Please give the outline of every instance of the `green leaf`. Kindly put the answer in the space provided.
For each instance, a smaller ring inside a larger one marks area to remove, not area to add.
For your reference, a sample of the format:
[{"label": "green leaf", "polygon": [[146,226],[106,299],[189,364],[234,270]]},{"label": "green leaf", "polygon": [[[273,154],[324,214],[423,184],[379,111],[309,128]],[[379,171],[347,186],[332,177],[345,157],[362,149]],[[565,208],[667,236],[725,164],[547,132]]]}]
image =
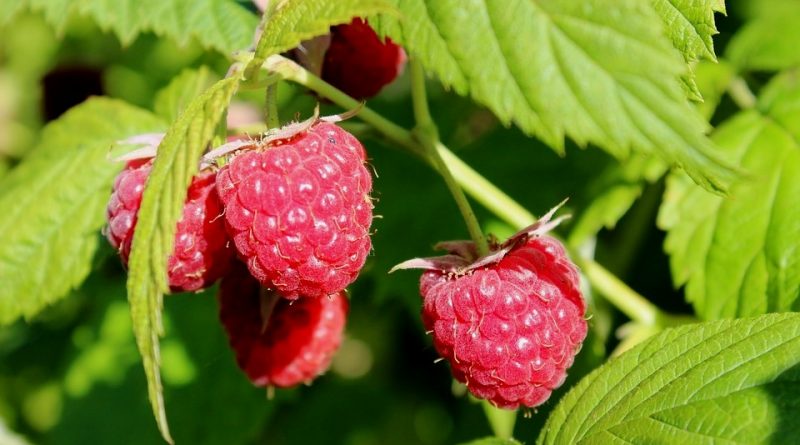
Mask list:
[{"label": "green leaf", "polygon": [[265,13],[260,27],[264,30],[256,46],[254,57],[248,65],[246,72],[251,73],[258,69],[269,56],[294,48],[303,41],[329,32],[329,26],[347,23],[357,16],[361,17],[395,11],[386,0],[298,0],[279,3],[276,10],[271,14]]},{"label": "green leaf", "polygon": [[767,86],[761,91],[757,104],[757,108],[764,114],[768,116],[794,136],[796,139],[800,139],[800,75],[800,71],[794,69],[783,73],[773,78]]},{"label": "green leaf", "polygon": [[695,81],[695,76],[692,70],[692,63],[700,59],[707,59],[716,61],[712,36],[718,33],[716,27],[714,19],[714,12],[725,13],[724,0],[704,0],[700,1],[684,0],[653,0],[653,7],[665,23],[667,36],[672,40],[673,46],[680,51],[689,66],[689,71],[681,77],[682,84],[689,97],[696,102],[702,102],[703,98]]},{"label": "green leaf", "polygon": [[12,19],[16,12],[26,9],[42,12],[50,24],[60,31],[63,31],[69,18],[75,14],[87,16],[97,22],[101,28],[114,32],[125,45],[129,44],[141,33],[151,31],[158,35],[172,38],[185,45],[191,39],[195,39],[205,48],[212,48],[226,53],[245,48],[251,43],[253,33],[258,21],[257,17],[233,0],[33,0],[17,0],[16,4],[4,10],[0,7],[0,25]]},{"label": "green leaf", "polygon": [[800,90],[795,79],[793,90],[769,88],[782,99],[760,104],[770,115],[766,118],[755,111],[743,112],[718,128],[714,137],[730,161],[740,165],[749,175],[732,184],[728,200],[716,197],[699,190],[681,175],[675,174],[669,178],[664,202],[659,215],[659,225],[668,232],[664,247],[670,256],[673,279],[679,285],[686,283],[686,294],[700,316],[706,319],[752,315],[797,309],[800,290],[800,212],[796,199],[800,194],[800,157],[799,132],[793,134],[780,124],[787,114],[793,112],[795,122],[800,101]]},{"label": "green leaf", "polygon": [[718,160],[712,143],[705,135],[708,125],[689,104],[679,81],[689,68],[664,34],[661,20],[651,6],[638,0],[604,1],[567,0],[556,2],[521,0],[498,2],[451,0],[436,1],[412,0],[395,0],[406,20],[384,19],[381,28],[395,40],[402,42],[410,53],[458,94],[467,94],[488,107],[506,124],[514,123],[528,133],[537,136],[559,151],[563,151],[564,137],[569,136],[581,145],[592,143],[623,159],[633,151],[658,154],[670,163],[684,168],[698,183],[711,190],[722,191],[735,174]]},{"label": "green leaf", "polygon": [[191,101],[202,93],[217,80],[215,74],[209,70],[205,65],[197,69],[185,69],[165,87],[156,94],[154,101],[154,109],[155,113],[171,122],[177,119]]},{"label": "green leaf", "polygon": [[800,65],[800,55],[797,50],[800,40],[800,3],[795,0],[743,0],[733,3],[734,10],[745,20],[745,24],[737,31],[726,48],[725,56],[740,70],[777,70]]},{"label": "green leaf", "polygon": [[20,12],[27,10],[41,12],[44,16],[48,23],[55,27],[59,33],[63,32],[66,26],[72,7],[71,0],[13,0],[6,2],[0,6],[0,26],[7,24]]},{"label": "green leaf", "polygon": [[109,148],[115,140],[163,128],[163,124],[151,113],[115,100],[94,98],[74,108],[45,129],[40,143],[24,161],[7,175],[0,184],[0,232],[2,238],[0,252],[0,324],[8,324],[21,316],[31,318],[46,306],[62,298],[85,279],[91,269],[91,262],[100,240],[98,232],[105,221],[105,208],[114,178],[122,165],[108,161]]},{"label": "green leaf", "polygon": [[[603,228],[613,228],[616,224],[628,211],[641,194],[646,183],[658,180],[666,172],[666,165],[658,158],[639,154],[631,157],[621,163],[608,166],[602,174],[589,185],[589,191],[593,198],[579,214],[569,236],[569,243],[574,246],[580,245],[590,237],[595,235]],[[706,119],[711,117],[734,75],[732,67],[724,61],[714,62],[704,60],[695,64],[695,79],[703,102],[696,105]]]},{"label": "green leaf", "polygon": [[219,81],[192,102],[181,116],[169,129],[160,145],[143,195],[129,261],[128,295],[133,321],[134,332],[147,377],[150,401],[160,430],[165,440],[172,442],[167,423],[159,371],[160,357],[158,340],[163,331],[161,316],[163,305],[163,294],[169,290],[167,275],[167,259],[172,250],[176,226],[182,211],[187,189],[193,175],[197,172],[199,157],[211,139],[216,125],[221,118],[238,86],[240,77],[236,75]]},{"label": "green leaf", "polygon": [[718,33],[714,19],[714,12],[726,13],[724,0],[652,0],[654,8],[665,24],[668,37],[672,40],[673,46],[681,52],[687,62],[704,58],[716,60],[713,44],[712,36]]},{"label": "green leaf", "polygon": [[769,17],[774,17],[796,13],[798,9],[798,4],[796,0],[740,0],[733,2],[729,2],[735,14],[744,20],[751,20]]},{"label": "green leaf", "polygon": [[764,443],[799,443],[800,429],[794,421],[800,400],[800,313],[767,315],[755,318],[709,322],[668,329],[609,362],[586,377],[563,398],[549,419],[538,440],[537,444],[607,444],[649,443],[670,444],[703,443],[759,444]]},{"label": "green leaf", "polygon": [[459,445],[521,445],[521,443],[514,439],[505,439],[494,437],[487,437],[478,439],[463,443]]}]

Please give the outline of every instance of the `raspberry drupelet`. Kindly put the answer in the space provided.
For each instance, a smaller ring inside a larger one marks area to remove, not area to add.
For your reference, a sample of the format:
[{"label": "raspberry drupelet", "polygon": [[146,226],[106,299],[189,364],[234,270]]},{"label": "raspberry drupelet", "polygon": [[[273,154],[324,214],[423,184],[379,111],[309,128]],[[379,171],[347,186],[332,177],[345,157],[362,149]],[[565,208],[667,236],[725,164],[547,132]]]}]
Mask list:
[{"label": "raspberry drupelet", "polygon": [[[222,277],[234,257],[234,251],[230,245],[222,216],[224,210],[215,190],[216,174],[212,171],[202,171],[193,178],[188,190],[182,216],[177,225],[173,251],[168,260],[168,272],[169,284],[172,292],[198,291],[210,285]],[[152,168],[152,159],[141,159],[128,162],[115,180],[111,197],[107,207],[108,226],[105,233],[111,245],[118,251],[122,261],[126,266],[130,255],[135,226],[145,184]]]},{"label": "raspberry drupelet", "polygon": [[365,165],[365,153],[361,144],[351,135],[334,124],[318,120],[307,129],[282,139],[272,140],[263,146],[239,152],[217,174],[217,189],[225,209],[225,223],[239,256],[247,265],[251,274],[263,285],[276,290],[285,298],[320,297],[337,294],[356,279],[371,249],[370,230],[373,206],[369,194],[372,188],[372,179]]}]

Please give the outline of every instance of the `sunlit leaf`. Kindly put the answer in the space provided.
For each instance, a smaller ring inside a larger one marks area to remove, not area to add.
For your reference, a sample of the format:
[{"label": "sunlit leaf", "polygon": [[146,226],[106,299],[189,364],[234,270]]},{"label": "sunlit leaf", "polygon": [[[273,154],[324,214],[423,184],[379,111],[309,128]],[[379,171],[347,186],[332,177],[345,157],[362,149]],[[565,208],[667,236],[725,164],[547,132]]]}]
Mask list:
[{"label": "sunlit leaf", "polygon": [[384,19],[381,28],[395,40],[404,44],[408,51],[447,86],[487,106],[506,124],[514,123],[528,133],[537,136],[559,151],[563,151],[564,139],[567,135],[581,145],[594,144],[623,159],[633,151],[657,154],[671,164],[684,168],[695,181],[710,190],[722,191],[735,175],[719,159],[713,144],[705,135],[708,125],[688,102],[679,78],[689,71],[685,61],[664,34],[662,21],[650,4],[636,0],[608,2],[599,0],[569,0],[554,2],[527,0],[488,2],[481,0],[394,0],[408,20]]},{"label": "sunlit leaf", "polygon": [[91,270],[91,261],[101,239],[99,233],[105,221],[105,209],[113,180],[122,165],[109,161],[109,149],[114,142],[136,134],[164,129],[164,124],[150,113],[119,101],[96,98],[77,106],[45,129],[40,143],[23,163],[12,170],[0,183],[0,258],[0,323],[7,324],[21,316],[31,318],[46,306],[63,297],[84,280]]},{"label": "sunlit leaf", "polygon": [[619,444],[642,443],[676,444],[699,443],[740,443],[745,444],[796,443],[800,438],[800,429],[794,420],[800,401],[800,313],[767,315],[755,318],[700,323],[667,330],[617,357],[588,375],[562,399],[540,434],[537,444]]}]

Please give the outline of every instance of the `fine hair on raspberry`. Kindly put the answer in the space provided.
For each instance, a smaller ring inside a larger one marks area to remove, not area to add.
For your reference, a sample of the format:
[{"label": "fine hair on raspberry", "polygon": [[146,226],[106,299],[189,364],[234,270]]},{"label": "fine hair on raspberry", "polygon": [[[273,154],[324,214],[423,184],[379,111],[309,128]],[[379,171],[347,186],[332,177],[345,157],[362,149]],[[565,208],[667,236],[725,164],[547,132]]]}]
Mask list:
[{"label": "fine hair on raspberry", "polygon": [[251,274],[263,285],[277,291],[285,298],[324,297],[338,293],[355,280],[364,264],[371,249],[370,229],[373,205],[369,194],[372,188],[372,178],[366,166],[364,149],[357,139],[333,123],[318,121],[306,129],[286,138],[255,145],[236,154],[217,174],[217,189],[224,206],[226,227],[240,258],[246,263]]},{"label": "fine hair on raspberry", "polygon": [[503,408],[513,409],[520,406],[535,407],[545,402],[553,390],[561,385],[586,335],[585,305],[580,292],[578,274],[557,240],[545,236],[532,239],[522,246],[512,250],[497,263],[459,276],[437,271],[429,271],[422,274],[420,286],[423,297],[423,322],[432,333],[436,349],[450,364],[455,378],[466,385],[473,394]]}]

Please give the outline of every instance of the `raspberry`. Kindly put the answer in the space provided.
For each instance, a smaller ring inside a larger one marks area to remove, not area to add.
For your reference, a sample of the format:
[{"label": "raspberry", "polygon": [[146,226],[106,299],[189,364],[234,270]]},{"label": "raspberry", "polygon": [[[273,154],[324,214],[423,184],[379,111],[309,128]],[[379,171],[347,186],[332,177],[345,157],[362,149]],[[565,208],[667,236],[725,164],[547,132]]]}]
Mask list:
[{"label": "raspberry", "polygon": [[470,243],[446,243],[454,254],[435,260],[412,260],[399,268],[418,267],[429,269],[421,277],[420,290],[424,300],[422,314],[425,327],[432,334],[436,351],[449,362],[455,378],[466,385],[474,395],[502,408],[515,409],[520,406],[535,407],[545,402],[553,390],[561,385],[586,335],[585,304],[580,291],[578,273],[559,242],[553,238],[541,235],[541,226],[548,222],[540,220],[540,226],[512,237],[500,250],[474,262],[458,260]]},{"label": "raspberry", "polygon": [[[262,386],[288,387],[309,382],[327,370],[334,354],[340,345],[344,328],[347,309],[347,299],[343,292],[324,298],[304,298],[294,301],[278,298],[267,291],[267,299],[262,298],[260,284],[248,274],[246,267],[240,265],[222,280],[219,293],[220,317],[236,356],[237,363],[255,385]],[[270,296],[278,299],[265,325],[262,316],[262,305]]]},{"label": "raspberry", "polygon": [[375,96],[384,86],[390,83],[402,72],[406,59],[405,51],[389,39],[383,42],[369,25],[362,19],[357,18],[348,24],[331,27],[330,44],[325,54],[322,66],[322,78],[349,95],[359,100]]},{"label": "raspberry", "polygon": [[217,174],[217,188],[225,209],[225,222],[240,257],[246,262],[251,274],[267,287],[277,289],[285,298],[322,297],[338,293],[355,280],[371,249],[369,230],[372,219],[372,205],[369,195],[373,181],[364,164],[364,149],[354,137],[335,125],[319,120],[309,128],[285,139],[273,140],[237,155]]},{"label": "raspberry", "polygon": [[[223,210],[215,190],[215,172],[202,172],[193,178],[188,190],[182,217],[178,223],[172,255],[168,258],[168,275],[170,288],[174,292],[196,291],[208,286],[220,278],[226,271],[234,253],[228,245],[228,239],[222,216]],[[124,265],[127,265],[144,186],[152,167],[152,160],[135,160],[129,162],[115,180],[111,197],[107,207],[108,226],[106,236],[112,246],[117,249]]]}]

